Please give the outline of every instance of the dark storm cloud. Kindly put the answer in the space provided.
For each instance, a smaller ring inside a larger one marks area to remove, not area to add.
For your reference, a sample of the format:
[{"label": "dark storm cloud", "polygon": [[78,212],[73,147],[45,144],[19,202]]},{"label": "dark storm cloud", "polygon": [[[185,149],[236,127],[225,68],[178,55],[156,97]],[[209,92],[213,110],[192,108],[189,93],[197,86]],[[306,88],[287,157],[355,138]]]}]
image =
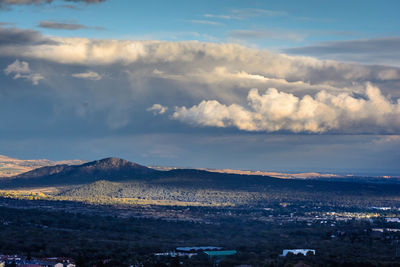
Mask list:
[{"label": "dark storm cloud", "polygon": [[56,42],[45,37],[38,31],[21,29],[17,28],[5,28],[0,26],[0,46],[7,45],[32,45],[51,44],[55,44]]},{"label": "dark storm cloud", "polygon": [[38,26],[42,28],[56,29],[67,30],[75,30],[87,28],[87,26],[81,24],[75,23],[56,22],[54,21],[41,21]]},{"label": "dark storm cloud", "polygon": [[389,64],[400,65],[400,37],[392,37],[388,38],[364,39],[357,40],[327,42],[309,46],[299,47],[284,49],[283,52],[296,55],[307,55],[326,59],[330,59],[359,62],[373,64]]},{"label": "dark storm cloud", "polygon": [[15,5],[28,5],[37,4],[50,3],[54,0],[0,0],[0,6]]},{"label": "dark storm cloud", "polygon": [[78,23],[64,22],[60,22],[48,20],[46,21],[41,21],[38,26],[42,28],[54,29],[61,30],[72,30],[87,29],[100,30],[104,30],[104,28],[100,27],[92,27],[84,25]]},{"label": "dark storm cloud", "polygon": [[58,29],[67,30],[76,30],[80,29],[87,28],[87,26],[81,24],[75,23],[69,23],[50,21],[41,21],[38,26],[42,28]]}]

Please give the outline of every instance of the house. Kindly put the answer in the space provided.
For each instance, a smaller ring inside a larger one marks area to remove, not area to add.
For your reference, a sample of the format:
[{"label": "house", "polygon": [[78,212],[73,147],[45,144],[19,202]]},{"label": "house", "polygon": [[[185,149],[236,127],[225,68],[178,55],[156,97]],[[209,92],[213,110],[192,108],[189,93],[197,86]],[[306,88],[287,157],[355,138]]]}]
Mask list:
[{"label": "house", "polygon": [[287,256],[288,254],[292,254],[297,255],[301,254],[305,256],[310,255],[310,254],[315,255],[315,252],[317,252],[313,249],[284,249],[282,255],[280,256]]}]

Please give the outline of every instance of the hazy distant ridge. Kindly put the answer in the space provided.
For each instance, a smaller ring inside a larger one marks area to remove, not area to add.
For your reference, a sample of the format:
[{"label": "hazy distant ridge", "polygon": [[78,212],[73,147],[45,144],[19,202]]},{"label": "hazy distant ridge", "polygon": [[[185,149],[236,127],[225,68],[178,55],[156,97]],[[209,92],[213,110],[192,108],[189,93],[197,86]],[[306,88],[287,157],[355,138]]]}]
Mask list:
[{"label": "hazy distant ridge", "polygon": [[79,165],[85,163],[85,161],[79,160],[52,161],[47,159],[28,160],[24,160],[8,157],[0,154],[0,177],[9,177],[18,175],[41,167],[47,166],[64,165],[62,164],[71,165]]}]

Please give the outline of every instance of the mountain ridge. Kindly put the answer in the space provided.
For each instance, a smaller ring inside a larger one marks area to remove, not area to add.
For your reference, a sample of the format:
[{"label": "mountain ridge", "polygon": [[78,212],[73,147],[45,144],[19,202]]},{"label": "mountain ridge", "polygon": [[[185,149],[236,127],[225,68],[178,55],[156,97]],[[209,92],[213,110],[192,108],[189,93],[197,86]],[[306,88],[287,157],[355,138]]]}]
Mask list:
[{"label": "mountain ridge", "polygon": [[152,169],[136,163],[117,158],[106,158],[78,165],[62,165],[43,167],[15,177],[0,180],[0,189],[14,191],[45,192],[55,199],[85,201],[95,201],[103,203],[159,204],[210,205],[214,202],[218,205],[248,205],[258,205],[272,199],[277,200],[285,198],[292,199],[296,195],[304,200],[311,201],[324,198],[329,193],[331,201],[336,201],[334,196],[341,194],[346,196],[346,201],[354,201],[358,195],[367,196],[373,196],[378,199],[397,197],[400,190],[400,183],[395,184],[346,181],[331,181],[311,179],[282,179],[268,176],[213,172],[196,169],[174,169],[163,171]]}]

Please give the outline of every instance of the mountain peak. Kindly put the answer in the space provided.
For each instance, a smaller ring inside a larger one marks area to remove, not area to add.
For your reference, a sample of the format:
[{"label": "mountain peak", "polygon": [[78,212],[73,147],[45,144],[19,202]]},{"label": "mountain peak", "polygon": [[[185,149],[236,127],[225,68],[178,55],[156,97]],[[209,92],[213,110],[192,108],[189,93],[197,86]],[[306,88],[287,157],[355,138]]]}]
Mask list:
[{"label": "mountain peak", "polygon": [[127,161],[127,160],[115,157],[109,157],[107,158],[101,159],[97,161],[99,163],[115,165],[124,165],[132,162]]},{"label": "mountain peak", "polygon": [[131,167],[129,168],[136,167],[144,167],[146,166],[142,166],[133,162],[128,161],[120,158],[113,157],[110,157],[106,158],[90,162],[89,162],[83,165],[89,166],[93,166],[99,168],[122,168]]}]

